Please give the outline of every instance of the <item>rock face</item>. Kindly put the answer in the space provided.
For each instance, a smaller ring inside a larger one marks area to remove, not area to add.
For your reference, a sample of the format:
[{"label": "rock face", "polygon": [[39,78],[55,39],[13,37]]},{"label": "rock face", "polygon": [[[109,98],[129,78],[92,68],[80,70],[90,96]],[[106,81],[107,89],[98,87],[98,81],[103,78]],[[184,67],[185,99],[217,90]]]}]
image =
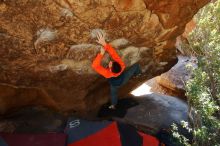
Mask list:
[{"label": "rock face", "polygon": [[[85,0],[81,1],[71,0],[21,0],[17,1],[11,0],[0,0],[0,84],[1,82],[0,105],[1,113],[4,113],[11,109],[34,104],[44,105],[52,107],[57,107],[62,111],[74,111],[78,112],[90,110],[99,106],[108,100],[109,90],[107,82],[93,71],[91,67],[91,62],[99,50],[99,46],[95,43],[94,36],[90,33],[97,29],[103,29],[107,35],[109,41],[119,52],[128,67],[136,62],[140,63],[144,72],[147,72],[147,78],[154,76],[164,71],[171,66],[176,57],[176,52],[175,45],[176,37],[183,33],[185,26],[191,19],[196,11],[211,0]],[[31,98],[27,92],[37,93],[33,98],[40,98],[35,100],[28,99],[23,103],[23,98]],[[106,56],[106,63],[109,57]],[[36,100],[41,102],[35,102]]]},{"label": "rock face", "polygon": [[147,94],[140,96],[137,97],[133,96],[132,98],[122,99],[117,106],[117,110],[114,111],[110,110],[104,106],[101,109],[97,115],[101,118],[111,118],[115,120],[127,123],[132,125],[147,133],[151,133],[156,134],[161,129],[169,129],[170,127],[173,123],[180,124],[182,120],[187,121],[187,114],[188,108],[187,103],[177,98],[170,96],[163,95],[155,93],[152,92],[151,94]]},{"label": "rock face", "polygon": [[6,133],[53,133],[57,132],[62,133],[64,130],[66,125],[66,121],[67,121],[66,117],[61,114],[42,107],[25,107],[25,108],[18,110],[15,112],[11,113],[6,116],[2,118],[0,118],[0,131]]},{"label": "rock face", "polygon": [[170,70],[162,74],[161,75],[147,81],[145,84],[151,87],[150,91],[153,92],[161,94],[173,96],[178,97],[185,97],[185,85],[188,80],[192,77],[192,69],[198,68],[197,67],[197,61],[196,57],[191,57],[180,55],[178,55],[178,60],[177,64],[173,66]]}]

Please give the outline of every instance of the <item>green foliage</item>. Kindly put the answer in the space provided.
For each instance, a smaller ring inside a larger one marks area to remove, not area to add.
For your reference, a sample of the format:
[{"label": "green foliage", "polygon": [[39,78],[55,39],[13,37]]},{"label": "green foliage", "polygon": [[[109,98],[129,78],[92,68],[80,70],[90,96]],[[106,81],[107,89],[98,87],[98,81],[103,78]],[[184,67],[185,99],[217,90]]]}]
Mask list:
[{"label": "green foliage", "polygon": [[[193,78],[187,82],[186,87],[186,91],[190,108],[190,112],[191,124],[193,136],[193,141],[192,145],[199,146],[220,146],[220,108],[219,110],[220,102],[220,0],[218,0],[214,3],[212,2],[202,9],[199,12],[195,17],[196,22],[197,26],[194,31],[190,34],[189,41],[194,54],[198,59],[198,68],[193,71]],[[182,137],[176,134],[176,135],[183,145],[189,145],[188,141]],[[175,126],[174,129],[174,135],[175,133]],[[185,127],[189,129],[191,128]]]},{"label": "green foliage", "polygon": [[[172,124],[171,126],[172,128],[171,132],[172,130],[172,135],[175,139],[175,140],[179,141],[174,145],[183,146],[190,146],[190,144],[189,139],[188,139],[183,135],[180,134],[178,130],[178,126],[176,124]],[[183,128],[185,128],[189,131],[187,132],[191,132],[192,129],[190,128],[189,127],[187,122],[183,121],[181,121]]]},{"label": "green foliage", "polygon": [[220,145],[220,116],[219,112],[220,100],[220,0],[219,0],[214,3],[210,3],[204,8],[200,10],[196,17],[197,26],[195,30],[191,34],[189,40],[190,44],[196,53],[198,60],[198,68],[194,70],[194,77],[187,83],[186,88],[187,92],[187,96],[189,100],[189,104],[193,107],[197,116],[192,119],[194,140],[194,145],[204,146],[213,145]]}]

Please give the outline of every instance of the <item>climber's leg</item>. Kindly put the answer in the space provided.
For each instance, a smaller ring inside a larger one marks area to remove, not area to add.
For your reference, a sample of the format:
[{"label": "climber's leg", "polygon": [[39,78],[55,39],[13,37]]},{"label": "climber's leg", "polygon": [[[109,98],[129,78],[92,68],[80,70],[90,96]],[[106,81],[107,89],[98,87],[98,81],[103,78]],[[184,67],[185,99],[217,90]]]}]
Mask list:
[{"label": "climber's leg", "polygon": [[119,87],[120,86],[112,86],[111,84],[110,88],[111,92],[111,105],[116,106],[118,101],[118,96],[117,95]]},{"label": "climber's leg", "polygon": [[124,79],[122,85],[126,84],[132,76],[136,76],[140,74],[141,74],[141,70],[140,65],[136,63],[136,64],[133,65],[127,69],[124,73]]}]

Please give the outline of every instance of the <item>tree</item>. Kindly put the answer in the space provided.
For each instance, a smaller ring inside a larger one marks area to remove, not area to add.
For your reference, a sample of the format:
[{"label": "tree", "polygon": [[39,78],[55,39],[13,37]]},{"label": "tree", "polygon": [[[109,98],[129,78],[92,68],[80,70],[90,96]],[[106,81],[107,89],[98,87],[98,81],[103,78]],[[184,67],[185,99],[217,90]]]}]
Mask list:
[{"label": "tree", "polygon": [[[193,135],[193,141],[192,145],[201,146],[220,146],[220,113],[219,109],[220,103],[220,0],[210,3],[199,11],[195,18],[197,25],[193,32],[189,35],[189,41],[191,48],[190,50],[193,50],[193,54],[197,57],[198,61],[198,68],[193,71],[193,78],[189,80],[186,84],[186,92],[190,109],[189,116],[191,119],[191,128],[187,128],[192,131]],[[189,145],[191,144],[182,142],[185,145]]]}]

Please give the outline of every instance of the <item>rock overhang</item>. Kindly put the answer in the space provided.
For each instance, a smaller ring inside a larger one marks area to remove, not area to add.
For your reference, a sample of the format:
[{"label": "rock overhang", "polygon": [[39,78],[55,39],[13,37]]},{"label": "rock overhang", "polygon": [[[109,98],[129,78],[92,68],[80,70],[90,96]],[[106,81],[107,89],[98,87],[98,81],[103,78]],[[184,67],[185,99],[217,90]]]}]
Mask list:
[{"label": "rock overhang", "polygon": [[[19,1],[6,1],[0,2],[0,7],[1,15],[0,19],[1,55],[1,65],[0,82],[11,85],[15,89],[13,93],[3,94],[0,96],[3,102],[10,102],[5,99],[9,96],[17,98],[20,91],[16,88],[31,87],[42,89],[35,97],[45,101],[45,93],[56,102],[61,111],[80,111],[88,109],[89,104],[97,104],[93,100],[99,100],[98,104],[100,105],[107,101],[109,92],[108,86],[105,81],[95,74],[91,67],[91,62],[99,50],[99,47],[91,36],[92,29],[101,29],[105,31],[108,36],[108,42],[115,46],[128,67],[137,61],[141,64],[143,71],[147,72],[148,78],[165,71],[172,66],[176,59],[176,49],[175,47],[176,37],[183,33],[185,26],[192,18],[199,8],[205,5],[209,0],[161,0],[114,0],[110,1],[104,0],[95,1],[91,0],[78,1],[70,0],[48,0],[44,1],[22,0]],[[18,102],[18,107],[25,105]],[[102,99],[92,96],[106,97]],[[108,60],[108,56],[106,56],[106,63]],[[30,101],[26,100],[28,105]],[[98,91],[101,89],[105,91]]]}]

